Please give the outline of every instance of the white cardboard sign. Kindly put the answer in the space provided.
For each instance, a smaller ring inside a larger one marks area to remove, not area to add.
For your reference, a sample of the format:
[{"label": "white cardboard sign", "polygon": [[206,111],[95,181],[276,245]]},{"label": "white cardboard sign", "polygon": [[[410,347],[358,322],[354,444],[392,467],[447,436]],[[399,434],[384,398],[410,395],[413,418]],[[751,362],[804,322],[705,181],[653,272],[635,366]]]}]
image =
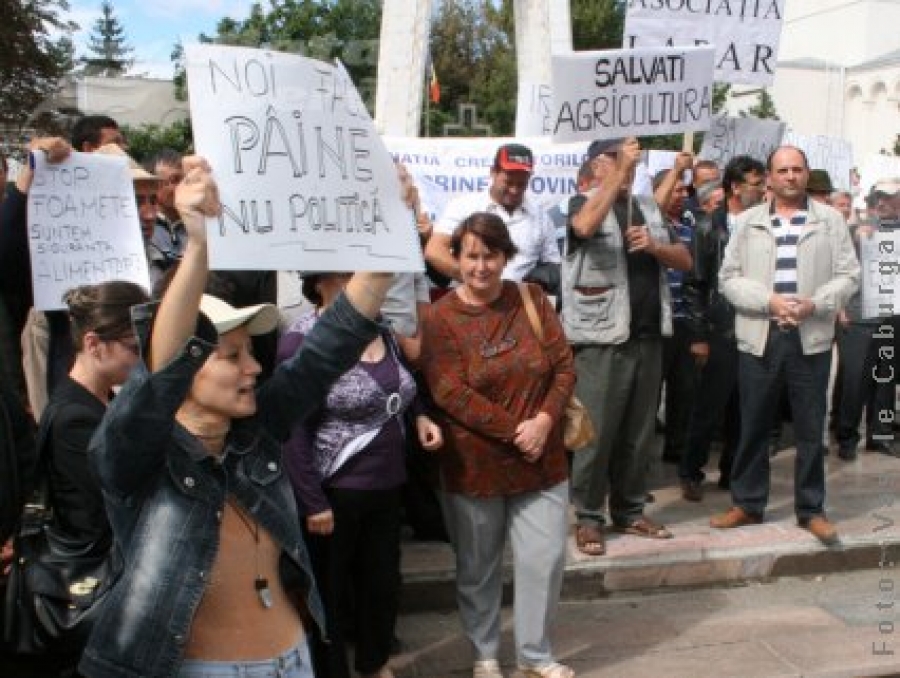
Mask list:
[{"label": "white cardboard sign", "polygon": [[518,88],[515,133],[517,138],[549,136],[551,134],[552,91],[551,85],[546,83],[526,82],[520,82]]},{"label": "white cardboard sign", "polygon": [[770,153],[780,145],[786,126],[783,122],[752,117],[732,117],[724,115],[717,115],[713,117],[710,129],[705,133],[699,157],[716,162],[720,167],[724,167],[732,158],[741,155],[746,155],[765,163]]},{"label": "white cardboard sign", "polygon": [[399,183],[393,163],[344,68],[290,54],[264,50],[212,45],[195,45],[186,47],[186,64],[196,151],[210,161],[219,185],[224,215],[207,223],[212,268],[233,269],[347,271],[361,270],[412,271],[423,270],[422,255],[412,213],[401,201]]},{"label": "white cardboard sign", "polygon": [[807,157],[810,169],[823,169],[827,171],[835,188],[841,190],[849,190],[851,186],[851,171],[853,167],[853,155],[852,146],[848,140],[820,135],[804,135],[788,129],[783,138],[782,143],[786,145],[793,145],[803,150]]},{"label": "white cardboard sign", "polygon": [[35,305],[36,310],[56,310],[65,308],[62,298],[66,291],[77,286],[119,280],[131,281],[149,290],[149,276],[131,174],[125,158],[112,156],[74,152],[64,162],[50,164],[42,153],[34,153],[34,179],[28,195],[28,231]]},{"label": "white cardboard sign", "polygon": [[716,46],[715,77],[717,81],[767,86],[773,83],[786,0],[642,0],[628,0],[622,46],[629,48],[639,48],[653,46],[691,46],[705,44]]},{"label": "white cardboard sign", "polygon": [[712,108],[713,49],[709,47],[659,48],[581,52],[552,56],[553,88],[552,139],[556,142],[585,141],[607,138],[654,135],[705,130],[709,127]]}]

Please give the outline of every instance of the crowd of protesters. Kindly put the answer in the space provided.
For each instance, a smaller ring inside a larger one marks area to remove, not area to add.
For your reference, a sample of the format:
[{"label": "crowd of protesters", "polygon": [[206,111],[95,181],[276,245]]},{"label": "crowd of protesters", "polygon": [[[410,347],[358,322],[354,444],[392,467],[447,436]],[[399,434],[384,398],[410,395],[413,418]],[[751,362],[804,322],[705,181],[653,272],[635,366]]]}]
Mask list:
[{"label": "crowd of protesters", "polygon": [[[635,138],[590,143],[577,178],[578,194],[546,212],[527,196],[535,158],[521,143],[498,148],[485,192],[454,199],[432,224],[404,167],[397,167],[404,200],[413,208],[430,275],[309,271],[300,273],[308,310],[292,318],[278,309],[278,276],[268,271],[209,272],[204,220],[221,210],[211,169],[203,159],[163,150],[142,166],[129,158],[126,140],[111,117],[86,116],[67,139],[38,136],[26,149],[59,163],[74,150],[124,156],[129,164],[152,290],[117,280],[75,288],[65,294],[65,311],[33,310],[26,205],[34,171],[23,164],[0,205],[0,353],[6,426],[29,419],[41,432],[55,529],[87,550],[109,553],[118,570],[85,642],[54,661],[54,674],[94,677],[244,675],[334,678],[389,678],[399,598],[402,519],[414,523],[419,506],[407,503],[412,460],[424,454],[437,471],[430,479],[455,556],[457,597],[462,626],[472,646],[474,678],[503,678],[499,657],[503,551],[507,540],[513,547],[515,660],[527,678],[573,678],[574,670],[556,660],[550,640],[574,509],[572,544],[584,557],[603,557],[609,529],[639,538],[670,539],[673,532],[647,515],[649,469],[653,463],[675,463],[684,501],[702,502],[712,448],[720,442],[717,485],[732,494],[733,507],[709,522],[728,530],[764,521],[774,432],[788,411],[796,437],[795,508],[798,524],[828,546],[838,542],[838,528],[826,517],[824,472],[830,426],[839,463],[853,463],[860,448],[894,457],[895,381],[872,379],[873,370],[892,375],[897,367],[878,343],[885,322],[897,331],[897,317],[868,317],[862,306],[860,260],[864,242],[900,219],[900,178],[877,181],[861,209],[796,147],[780,146],[764,161],[738,155],[722,168],[684,152],[652,180],[653,195],[632,195],[641,149]],[[564,412],[574,393],[584,404],[598,434],[580,450],[564,449]]]}]

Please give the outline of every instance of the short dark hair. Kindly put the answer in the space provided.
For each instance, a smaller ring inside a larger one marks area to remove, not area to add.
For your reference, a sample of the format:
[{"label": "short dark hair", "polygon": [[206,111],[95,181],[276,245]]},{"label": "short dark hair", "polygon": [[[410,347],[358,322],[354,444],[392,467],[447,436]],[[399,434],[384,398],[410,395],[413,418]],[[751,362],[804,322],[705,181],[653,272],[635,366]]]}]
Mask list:
[{"label": "short dark hair", "polygon": [[782,145],[771,151],[767,158],[766,167],[768,171],[772,171],[772,162],[775,155],[780,151],[786,149],[792,149],[799,153],[803,160],[805,168],[809,170],[809,164],[807,155],[801,148],[791,145]]},{"label": "short dark hair", "polygon": [[156,166],[160,164],[169,167],[182,167],[183,154],[171,148],[163,148],[154,153],[144,162],[143,166],[146,171],[152,174],[156,174]]},{"label": "short dark hair", "polygon": [[72,339],[76,351],[83,350],[85,333],[94,331],[101,339],[109,341],[124,338],[134,333],[130,311],[132,306],[146,303],[149,299],[147,292],[137,284],[127,281],[116,280],[97,284],[81,286],[68,290],[62,298],[68,309]]},{"label": "short dark hair", "polygon": [[[651,183],[652,190],[656,191],[668,175],[674,168],[670,169],[663,169],[658,171],[653,177]],[[680,175],[677,180],[683,180],[683,175]]]},{"label": "short dark hair", "polygon": [[748,155],[739,155],[732,158],[725,167],[722,178],[722,186],[726,196],[731,196],[733,184],[743,182],[746,174],[753,173],[757,173],[764,176],[766,173],[766,167],[762,162]]},{"label": "short dark hair", "polygon": [[518,250],[511,238],[505,223],[498,215],[486,212],[475,212],[461,222],[454,232],[451,239],[451,248],[454,258],[459,259],[463,240],[466,235],[471,235],[480,239],[490,252],[501,252],[507,260],[514,257]]},{"label": "short dark hair", "polygon": [[81,151],[86,142],[94,146],[99,146],[101,135],[101,130],[106,129],[119,129],[118,123],[113,119],[104,115],[86,115],[79,119],[73,126],[71,136],[71,144],[74,150]]},{"label": "short dark hair", "polygon": [[322,306],[324,300],[316,286],[321,276],[320,274],[310,274],[304,275],[302,279],[301,289],[304,297],[317,308]]}]

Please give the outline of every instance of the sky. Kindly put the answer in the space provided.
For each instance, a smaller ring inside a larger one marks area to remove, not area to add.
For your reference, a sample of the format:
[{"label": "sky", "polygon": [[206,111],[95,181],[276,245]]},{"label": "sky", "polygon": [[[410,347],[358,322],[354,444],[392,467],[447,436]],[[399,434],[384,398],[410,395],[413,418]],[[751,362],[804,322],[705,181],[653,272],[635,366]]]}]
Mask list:
[{"label": "sky", "polygon": [[[112,0],[114,11],[124,29],[127,41],[134,49],[135,63],[130,73],[152,77],[172,78],[173,70],[170,55],[173,47],[179,39],[186,44],[196,42],[199,34],[214,35],[217,22],[226,15],[242,21],[248,15],[252,0]],[[78,24],[81,28],[74,35],[77,56],[84,56],[88,37],[101,14],[100,9],[101,0],[69,0],[70,8],[66,18]]]}]

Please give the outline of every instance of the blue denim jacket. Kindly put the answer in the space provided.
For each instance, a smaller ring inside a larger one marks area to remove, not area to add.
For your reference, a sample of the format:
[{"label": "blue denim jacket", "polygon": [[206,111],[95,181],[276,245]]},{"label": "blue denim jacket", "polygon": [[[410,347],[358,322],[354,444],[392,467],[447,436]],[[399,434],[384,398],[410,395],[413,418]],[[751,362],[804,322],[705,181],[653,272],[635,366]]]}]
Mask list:
[{"label": "blue denim jacket", "polygon": [[[194,615],[202,599],[218,548],[219,529],[226,493],[232,493],[282,547],[282,577],[298,575],[307,592],[306,602],[313,618],[324,633],[324,614],[300,528],[291,489],[282,462],[281,443],[288,438],[293,424],[302,420],[323,401],[332,383],[356,362],[367,344],[376,336],[376,324],[361,316],[342,295],[323,315],[294,358],[281,364],[272,377],[257,390],[257,415],[233,422],[221,463],[209,457],[197,439],[175,421],[175,413],[189,392],[194,376],[215,347],[216,331],[202,316],[196,334],[173,361],[153,375],[140,366],[111,405],[92,441],[89,454],[100,478],[117,548],[125,559],[124,571],[105,602],[78,669],[89,678],[160,678],[177,674]],[[138,338],[145,338],[148,332],[136,324]]]}]

